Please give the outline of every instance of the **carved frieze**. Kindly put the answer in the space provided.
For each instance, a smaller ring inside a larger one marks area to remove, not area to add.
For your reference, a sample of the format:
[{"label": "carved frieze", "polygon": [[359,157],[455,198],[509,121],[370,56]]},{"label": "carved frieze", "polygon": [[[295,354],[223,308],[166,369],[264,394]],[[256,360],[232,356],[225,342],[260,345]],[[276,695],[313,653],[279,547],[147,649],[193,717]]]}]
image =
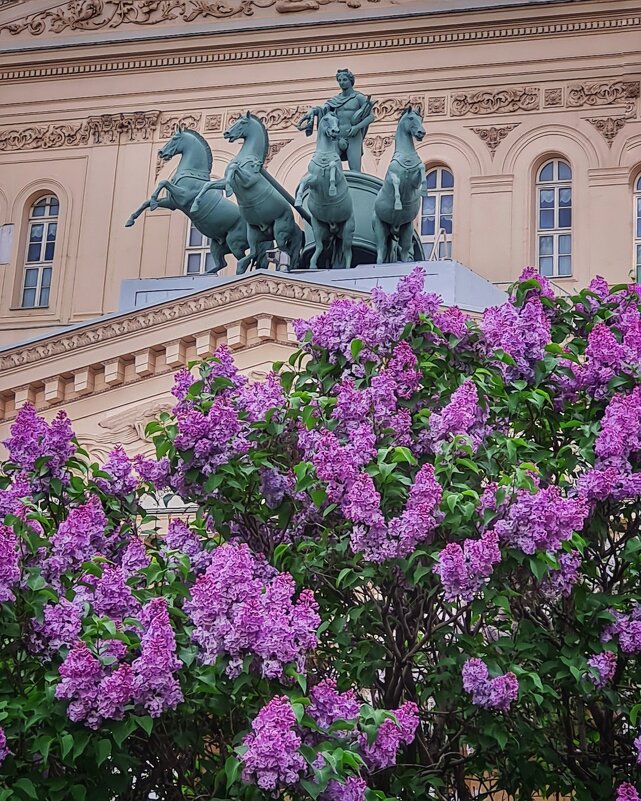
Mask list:
[{"label": "carved frieze", "polygon": [[490,151],[492,160],[499,145],[507,136],[511,131],[517,127],[520,123],[511,124],[509,125],[484,127],[475,127],[471,128],[485,143]]},{"label": "carved frieze", "polygon": [[548,108],[551,107],[561,107],[563,104],[563,90],[560,86],[556,88],[545,89],[544,94],[544,107]]},{"label": "carved frieze", "polygon": [[148,111],[96,116],[76,123],[54,124],[0,130],[0,150],[5,152],[40,149],[60,148],[93,144],[111,144],[120,142],[124,136],[125,141],[134,142],[151,139],[157,126],[160,115],[160,111]]},{"label": "carved frieze", "polygon": [[516,88],[455,93],[451,98],[450,107],[452,116],[483,115],[491,115],[499,113],[525,112],[539,109],[540,103],[540,89],[536,87],[514,87]]},{"label": "carved frieze", "polygon": [[218,132],[222,131],[223,123],[223,114],[216,114],[206,115],[204,128],[205,132]]},{"label": "carved frieze", "polygon": [[268,165],[273,158],[286,146],[294,140],[292,139],[285,139],[280,141],[270,142],[264,164]]},{"label": "carved frieze", "polygon": [[1,26],[0,30],[15,35],[25,32],[35,36],[45,33],[58,33],[77,30],[90,31],[116,28],[123,24],[145,26],[174,21],[192,22],[197,19],[203,20],[210,18],[221,19],[253,15],[257,9],[273,8],[277,12],[283,14],[314,10],[326,5],[341,4],[353,9],[369,3],[377,3],[381,0],[224,0],[126,0],[71,0],[55,8],[42,11]]},{"label": "carved frieze", "polygon": [[624,115],[618,117],[596,118],[586,118],[606,140],[610,149],[616,137],[628,120]]},{"label": "carved frieze", "polygon": [[600,82],[574,84],[568,87],[567,100],[567,105],[571,107],[612,105],[616,103],[630,101],[638,98],[640,93],[640,81],[602,81]]},{"label": "carved frieze", "polygon": [[444,96],[437,96],[428,98],[428,115],[444,115],[446,112],[446,106],[447,98]]},{"label": "carved frieze", "polygon": [[365,146],[370,150],[377,161],[380,159],[384,152],[394,141],[394,136],[383,136],[377,135],[375,136],[367,136],[364,141]]},{"label": "carved frieze", "polygon": [[424,110],[424,97],[421,95],[411,95],[398,97],[377,99],[374,104],[373,113],[376,122],[391,118],[395,120],[398,119],[402,111],[409,105],[419,108],[422,114]]},{"label": "carved frieze", "polygon": [[190,113],[182,115],[162,114],[159,121],[160,135],[160,139],[167,139],[171,138],[179,126],[183,128],[198,130],[202,115],[199,113]]},{"label": "carved frieze", "polygon": [[[310,105],[294,105],[290,106],[277,106],[270,109],[251,109],[252,113],[260,119],[269,131],[282,130],[295,126],[302,116],[310,109]],[[228,113],[226,122],[227,128],[238,120],[243,113],[245,113],[246,109],[234,111]]]}]

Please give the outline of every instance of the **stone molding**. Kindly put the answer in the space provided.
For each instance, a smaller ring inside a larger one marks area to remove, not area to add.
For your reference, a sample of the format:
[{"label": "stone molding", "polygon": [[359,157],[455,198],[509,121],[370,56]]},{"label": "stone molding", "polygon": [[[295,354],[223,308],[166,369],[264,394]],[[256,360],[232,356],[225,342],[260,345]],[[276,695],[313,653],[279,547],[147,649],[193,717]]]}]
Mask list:
[{"label": "stone molding", "polygon": [[386,136],[377,135],[373,136],[367,136],[364,141],[365,145],[372,153],[377,162],[379,161],[386,149],[394,143],[394,136],[392,135]]},{"label": "stone molding", "polygon": [[264,166],[268,166],[271,161],[280,151],[294,140],[292,139],[285,139],[277,141],[272,141],[269,143],[268,150],[266,157],[265,156]]},{"label": "stone molding", "polygon": [[[310,107],[307,103],[302,105],[282,106],[278,106],[268,109],[261,108],[255,109],[249,109],[255,116],[257,116],[269,131],[274,131],[283,130],[294,127],[301,117],[309,111]],[[248,109],[235,110],[227,112],[225,127],[228,128],[238,120]]]},{"label": "stone molding", "polygon": [[472,115],[493,115],[499,113],[528,112],[538,110],[540,106],[540,89],[536,87],[514,87],[495,90],[484,90],[473,92],[461,92],[451,95],[450,106],[452,116],[457,117]]},{"label": "stone molding", "polygon": [[138,142],[152,139],[161,115],[161,111],[136,111],[127,113],[109,114],[91,117],[76,123],[70,123],[28,126],[20,129],[14,128],[0,130],[0,152],[22,151],[27,150],[59,148],[92,144],[118,144],[124,139],[129,142]]},{"label": "stone molding", "polygon": [[567,94],[567,106],[573,108],[585,106],[601,106],[634,100],[640,97],[640,81],[618,81],[604,81],[588,83],[573,84],[568,87]]},{"label": "stone molding", "polygon": [[496,151],[501,142],[507,137],[509,133],[517,127],[521,123],[509,124],[511,125],[493,126],[484,128],[478,127],[472,127],[471,130],[476,133],[487,146],[493,159]]},{"label": "stone molding", "polygon": [[165,113],[161,114],[159,122],[159,134],[161,139],[170,139],[179,127],[195,130],[199,130],[202,113],[193,112],[180,115]]},{"label": "stone molding", "polygon": [[592,124],[603,137],[607,143],[609,148],[611,148],[616,137],[623,128],[628,120],[624,115],[618,117],[596,118],[592,117],[586,119],[586,121]]},{"label": "stone molding", "polygon": [[[352,52],[379,51],[385,49],[406,51],[411,48],[448,44],[457,44],[530,38],[535,39],[564,34],[615,31],[626,29],[641,30],[641,15],[610,18],[579,19],[530,24],[519,23],[502,27],[459,30],[453,29],[429,33],[351,40],[327,41],[305,44],[298,42],[286,45],[239,48],[209,48],[187,54],[144,57],[144,70],[162,69],[236,62],[261,61],[291,57],[344,55]],[[75,63],[17,67],[0,71],[0,80],[12,80],[63,77],[71,75],[96,74],[115,72],[140,71],[141,63],[139,58],[116,59],[104,58]]]}]

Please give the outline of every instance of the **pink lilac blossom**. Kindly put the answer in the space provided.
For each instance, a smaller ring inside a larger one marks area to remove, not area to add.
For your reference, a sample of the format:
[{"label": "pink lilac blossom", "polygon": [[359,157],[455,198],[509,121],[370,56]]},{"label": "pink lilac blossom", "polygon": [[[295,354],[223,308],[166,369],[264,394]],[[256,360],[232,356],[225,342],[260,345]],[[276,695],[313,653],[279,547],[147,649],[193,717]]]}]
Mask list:
[{"label": "pink lilac blossom", "polygon": [[62,679],[56,688],[55,695],[56,699],[69,701],[67,712],[69,719],[75,722],[84,722],[91,728],[97,728],[100,724],[100,717],[96,710],[96,701],[98,693],[98,686],[102,676],[102,667],[99,661],[91,652],[85,642],[77,641],[72,647],[58,670]]},{"label": "pink lilac blossom", "polygon": [[326,789],[320,796],[321,801],[365,801],[368,786],[364,779],[354,776],[350,776],[343,783],[336,780],[330,780]]},{"label": "pink lilac blossom", "polygon": [[626,783],[622,783],[617,789],[616,797],[615,801],[641,801],[640,797],[633,785]]},{"label": "pink lilac blossom", "polygon": [[462,670],[463,687],[465,691],[472,695],[472,701],[475,705],[485,708],[507,711],[511,705],[518,697],[518,682],[514,674],[510,672],[491,679],[490,680],[488,668],[482,660],[477,658],[473,658],[466,661]]},{"label": "pink lilac blossom", "polygon": [[493,531],[488,531],[478,540],[465,539],[462,547],[457,543],[450,543],[439,553],[438,562],[433,571],[438,574],[444,589],[445,600],[452,603],[457,597],[467,604],[483,588],[493,571],[494,565],[501,561],[501,556],[497,534]]},{"label": "pink lilac blossom", "polygon": [[77,642],[82,626],[83,611],[80,604],[61,598],[58,603],[47,602],[43,609],[43,622],[38,622],[35,618],[32,622],[32,646],[34,650],[51,656],[57,653],[64,647],[69,647]]},{"label": "pink lilac blossom", "polygon": [[45,572],[50,578],[55,580],[65,571],[76,569],[85,561],[102,552],[105,545],[105,531],[107,524],[107,519],[98,496],[93,495],[85,504],[71,509],[67,517],[60,525],[51,538],[51,552],[45,563]]},{"label": "pink lilac blossom", "polygon": [[359,739],[362,755],[370,770],[380,770],[396,765],[397,752],[402,745],[409,745],[414,739],[419,722],[418,708],[415,703],[408,701],[396,710],[391,710],[395,716],[395,720],[391,719],[385,719],[380,726],[373,743],[369,744],[365,735],[361,734]]},{"label": "pink lilac blossom", "polygon": [[178,519],[174,519],[169,524],[162,548],[163,552],[177,552],[188,557],[192,571],[198,574],[207,568],[211,559],[211,553],[203,548],[199,535],[185,521]]},{"label": "pink lilac blossom", "polygon": [[617,655],[609,651],[605,651],[591,657],[587,660],[589,665],[596,673],[589,674],[590,680],[600,689],[606,686],[611,680],[616,670],[617,662]]},{"label": "pink lilac blossom", "polygon": [[502,541],[530,556],[538,551],[557,551],[562,543],[572,537],[573,532],[581,531],[589,511],[588,503],[582,498],[568,498],[563,496],[559,487],[551,486],[531,493],[527,490],[518,490],[503,519],[496,522],[495,529]]},{"label": "pink lilac blossom", "polygon": [[574,552],[561,554],[559,558],[559,569],[550,569],[547,576],[542,581],[540,587],[542,593],[550,600],[569,596],[579,577],[579,572],[582,562],[581,555],[576,551]]},{"label": "pink lilac blossom", "polygon": [[17,536],[10,527],[0,524],[0,603],[16,600],[13,592],[13,588],[20,579],[21,575],[19,545]]},{"label": "pink lilac blossom", "polygon": [[139,610],[139,603],[133,594],[131,589],[126,583],[126,579],[122,568],[110,565],[105,565],[101,576],[96,581],[92,603],[95,613],[100,616],[106,616],[119,622],[126,617],[132,617],[137,615]]},{"label": "pink lilac blossom", "polygon": [[169,619],[166,600],[159,597],[151,600],[143,607],[140,618],[143,628],[140,647],[140,655],[132,662],[133,674],[133,695],[135,702],[142,705],[151,717],[159,717],[163,712],[175,708],[184,699],[178,680],[174,674],[182,667],[182,662],[176,657],[176,644],[174,632]]},{"label": "pink lilac blossom", "polygon": [[132,701],[134,690],[134,673],[132,668],[129,664],[123,663],[116,670],[102,678],[98,687],[97,698],[97,712],[102,718],[120,720],[124,717],[125,707]]},{"label": "pink lilac blossom", "polygon": [[459,387],[453,393],[448,404],[439,412],[433,412],[429,419],[429,428],[428,439],[433,449],[437,451],[442,443],[450,441],[457,435],[463,435],[469,438],[473,448],[477,449],[485,435],[485,425],[487,414],[479,405],[478,390],[472,381],[468,379]]},{"label": "pink lilac blossom", "polygon": [[[10,430],[11,436],[3,443],[9,452],[9,461],[19,466],[22,471],[28,472],[33,470],[38,459],[45,457],[47,461],[48,478],[65,479],[65,463],[75,452],[73,441],[73,433],[69,419],[64,411],[59,412],[50,424],[36,414],[34,407],[30,404],[25,404],[20,410]],[[35,489],[40,490],[48,485],[48,480],[38,476],[34,481]]]},{"label": "pink lilac blossom", "polygon": [[134,464],[127,454],[122,446],[119,445],[111,451],[107,460],[100,470],[109,474],[109,478],[105,478],[99,477],[96,481],[97,486],[104,492],[117,497],[123,497],[133,492],[136,488],[138,484],[138,480],[133,470]]},{"label": "pink lilac blossom", "polygon": [[551,340],[551,332],[550,321],[540,300],[534,296],[518,309],[512,303],[506,303],[501,306],[487,309],[484,313],[481,327],[484,337],[485,349],[491,358],[497,349],[501,349],[515,361],[515,366],[508,365],[501,361],[497,362],[499,368],[507,379],[522,377],[532,378],[534,364],[544,357],[545,347]]},{"label": "pink lilac blossom", "polygon": [[320,623],[317,605],[311,590],[302,590],[297,600],[293,601],[296,585],[290,574],[275,572],[265,561],[254,555],[245,543],[229,542],[213,550],[211,562],[205,574],[197,579],[192,589],[192,599],[184,605],[195,626],[193,638],[201,649],[201,659],[206,664],[214,664],[222,654],[229,658],[227,673],[232,676],[239,675],[245,656],[251,657],[263,675],[269,678],[281,677],[287,665],[294,664],[301,673],[305,669],[305,656],[317,646],[316,630]]},{"label": "pink lilac blossom", "polygon": [[360,706],[352,689],[342,693],[338,692],[335,680],[331,679],[324,679],[310,690],[310,698],[311,702],[307,709],[307,713],[315,722],[319,728],[327,730],[334,723],[338,720],[351,721],[358,717]]},{"label": "pink lilac blossom", "polygon": [[272,791],[282,787],[290,787],[298,781],[306,767],[306,763],[299,751],[301,744],[301,738],[296,732],[296,717],[287,696],[277,696],[261,709],[252,723],[252,732],[244,738],[243,744],[247,749],[241,757],[243,765],[242,777],[244,781],[256,783],[263,790]]},{"label": "pink lilac blossom", "polygon": [[0,765],[2,764],[10,753],[7,743],[6,735],[4,729],[0,726]]}]

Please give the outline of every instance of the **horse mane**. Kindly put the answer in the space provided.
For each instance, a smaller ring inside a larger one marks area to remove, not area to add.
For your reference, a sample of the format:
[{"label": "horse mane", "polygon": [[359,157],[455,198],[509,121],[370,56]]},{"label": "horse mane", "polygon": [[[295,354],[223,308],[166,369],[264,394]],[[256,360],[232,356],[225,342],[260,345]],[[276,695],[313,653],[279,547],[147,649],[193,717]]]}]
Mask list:
[{"label": "horse mane", "polygon": [[205,138],[198,132],[194,129],[186,128],[187,129],[182,129],[182,133],[190,135],[197,139],[203,146],[205,150],[207,157],[208,167],[208,171],[211,173],[213,166],[213,156],[211,148],[209,144]]},{"label": "horse mane", "polygon": [[265,125],[261,119],[256,115],[250,112],[250,117],[258,122],[262,129],[264,133],[265,143],[263,157],[263,164],[267,157],[269,148],[269,142],[268,131]]}]

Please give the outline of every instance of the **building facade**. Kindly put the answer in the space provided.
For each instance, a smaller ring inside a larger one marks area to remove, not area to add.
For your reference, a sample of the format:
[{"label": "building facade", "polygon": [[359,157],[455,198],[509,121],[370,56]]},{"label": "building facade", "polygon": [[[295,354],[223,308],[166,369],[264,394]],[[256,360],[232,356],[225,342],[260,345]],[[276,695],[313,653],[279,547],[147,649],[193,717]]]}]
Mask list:
[{"label": "building facade", "polygon": [[[537,265],[562,291],[584,286],[598,273],[617,283],[641,270],[641,12],[635,0],[193,0],[0,0],[0,293],[1,399],[6,427],[22,403],[33,400],[41,408],[97,403],[87,435],[96,436],[95,423],[143,396],[148,409],[167,399],[168,377],[157,392],[152,383],[191,355],[204,355],[216,341],[230,341],[249,371],[263,372],[269,357],[291,346],[288,322],[323,306],[318,286],[248,276],[246,287],[276,281],[279,309],[263,308],[250,291],[228,308],[210,299],[230,290],[215,287],[202,293],[204,316],[184,314],[180,335],[164,331],[172,312],[147,312],[149,331],[100,318],[118,312],[123,280],[197,275],[207,268],[206,243],[179,212],[146,211],[131,229],[123,226],[130,214],[175,169],[176,160],[163,164],[156,155],[179,125],[195,129],[209,142],[214,154],[213,174],[219,177],[239,146],[223,139],[224,129],[246,109],[263,118],[271,136],[267,169],[293,194],[315,146],[295,125],[306,110],[336,93],[335,69],[348,66],[356,75],[357,89],[375,99],[375,119],[364,142],[363,171],[383,177],[391,158],[395,129],[401,110],[409,103],[422,108],[427,134],[417,148],[427,168],[426,196],[417,226],[429,255],[457,260],[500,288],[514,280],[526,264]],[[36,337],[28,348],[14,343]]]}]

